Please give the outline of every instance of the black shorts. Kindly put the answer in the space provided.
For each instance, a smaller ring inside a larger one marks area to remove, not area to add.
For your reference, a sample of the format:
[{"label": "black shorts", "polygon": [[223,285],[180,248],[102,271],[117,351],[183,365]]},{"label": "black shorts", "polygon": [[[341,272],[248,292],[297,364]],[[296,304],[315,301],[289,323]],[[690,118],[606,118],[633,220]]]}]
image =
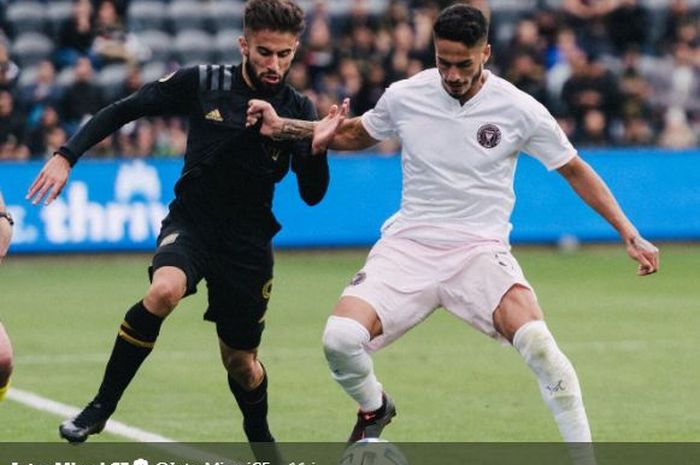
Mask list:
[{"label": "black shorts", "polygon": [[262,241],[255,241],[231,232],[213,231],[201,231],[171,213],[164,221],[158,240],[158,246],[149,269],[151,280],[156,269],[166,266],[173,266],[182,270],[187,278],[187,295],[195,294],[199,281],[206,279],[208,295],[208,306],[203,319],[215,322],[218,336],[231,348],[242,350],[256,349],[259,345],[264,327],[264,317],[270,296],[272,284],[273,257],[271,243]]}]

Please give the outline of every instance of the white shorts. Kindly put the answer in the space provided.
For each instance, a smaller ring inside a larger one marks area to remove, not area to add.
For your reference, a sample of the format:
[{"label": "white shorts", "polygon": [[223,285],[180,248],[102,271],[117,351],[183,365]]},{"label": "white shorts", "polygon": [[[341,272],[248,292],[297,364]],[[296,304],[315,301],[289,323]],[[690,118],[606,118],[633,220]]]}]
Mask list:
[{"label": "white shorts", "polygon": [[496,242],[483,242],[469,245],[434,247],[403,238],[383,237],[371,250],[364,266],[353,278],[341,295],[361,298],[374,308],[383,326],[383,333],[368,343],[367,350],[374,351],[387,345],[424,320],[437,308],[442,307],[481,332],[502,342],[508,342],[494,327],[492,315],[506,292],[516,284],[532,289],[517,262],[506,245]]}]

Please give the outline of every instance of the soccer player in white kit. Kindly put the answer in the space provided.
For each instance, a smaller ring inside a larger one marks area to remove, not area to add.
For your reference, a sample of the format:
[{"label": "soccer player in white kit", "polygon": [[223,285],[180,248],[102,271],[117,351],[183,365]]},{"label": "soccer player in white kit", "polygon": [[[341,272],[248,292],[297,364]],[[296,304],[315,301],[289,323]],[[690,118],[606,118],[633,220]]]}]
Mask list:
[{"label": "soccer player in white kit", "polygon": [[[2,401],[9,389],[10,379],[13,366],[13,352],[11,343],[6,331],[0,320],[0,401]],[[0,261],[1,263],[8,250],[12,235],[14,222],[12,216],[7,212],[2,194],[0,192]]]},{"label": "soccer player in white kit", "polygon": [[[357,421],[348,441],[378,436],[397,411],[374,374],[370,353],[391,343],[441,306],[483,333],[512,344],[536,376],[542,396],[552,413],[565,442],[591,442],[591,434],[575,369],[557,345],[545,322],[536,297],[509,248],[510,217],[514,203],[513,182],[518,153],[524,152],[538,159],[550,170],[557,170],[580,196],[618,231],[630,257],[639,262],[638,275],[654,274],[659,266],[658,249],[641,237],[598,175],[580,157],[547,109],[530,96],[483,68],[492,50],[487,42],[488,24],[480,10],[460,3],[443,10],[434,26],[437,69],[429,69],[389,87],[374,108],[360,117],[343,121],[330,146],[337,150],[360,150],[397,135],[401,140],[403,179],[401,208],[383,224],[381,238],[373,247],[363,268],[353,277],[328,320],[323,337],[324,350],[333,377],[359,405]],[[279,140],[314,136],[314,124],[279,118],[265,102],[250,101],[248,123],[252,125],[262,118],[261,132]],[[341,111],[347,112],[347,100]]]}]

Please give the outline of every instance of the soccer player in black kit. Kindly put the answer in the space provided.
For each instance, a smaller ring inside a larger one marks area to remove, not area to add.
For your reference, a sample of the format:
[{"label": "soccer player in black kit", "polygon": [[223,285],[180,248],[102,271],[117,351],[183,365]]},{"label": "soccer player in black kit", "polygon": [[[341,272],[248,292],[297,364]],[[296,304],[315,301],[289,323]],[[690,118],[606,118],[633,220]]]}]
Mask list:
[{"label": "soccer player in black kit", "polygon": [[215,322],[228,383],[243,416],[243,429],[250,442],[274,442],[267,423],[267,374],[257,357],[272,281],[273,256],[270,240],[280,228],[271,210],[274,187],[291,168],[296,174],[300,195],[307,204],[314,205],[322,200],[329,182],[326,147],[347,113],[347,104],[333,110],[320,122],[314,141],[275,141],[260,135],[257,127],[246,127],[246,115],[249,99],[259,98],[269,101],[281,116],[315,121],[317,114],[311,102],[284,83],[304,26],[303,11],[291,0],[250,0],[245,7],[244,36],[238,39],[244,61],[240,66],[208,65],[185,68],[145,86],[132,95],[102,109],[47,162],[26,194],[37,205],[45,196],[47,204],[54,200],[66,183],[71,168],[86,150],[128,122],[143,116],[173,114],[186,115],[190,121],[184,168],[175,188],[176,196],[163,223],[150,269],[151,284],[145,297],[128,310],[121,325],[98,393],[79,415],[60,424],[60,436],[71,442],[81,442],[102,430],[136,371],[153,348],[162,323],[182,298],[194,293],[201,279],[207,280],[208,308],[203,318]]}]

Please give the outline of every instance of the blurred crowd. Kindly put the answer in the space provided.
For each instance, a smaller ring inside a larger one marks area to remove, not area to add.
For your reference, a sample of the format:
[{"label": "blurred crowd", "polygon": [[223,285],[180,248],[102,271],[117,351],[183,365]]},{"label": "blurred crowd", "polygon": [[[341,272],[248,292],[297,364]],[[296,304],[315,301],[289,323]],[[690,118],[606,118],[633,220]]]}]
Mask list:
[{"label": "blurred crowd", "polygon": [[[700,2],[689,0],[647,1],[627,0],[471,0],[490,15],[493,55],[488,67],[549,107],[573,142],[580,147],[651,146],[679,149],[697,146],[700,136]],[[72,133],[102,106],[132,93],[145,83],[182,66],[208,60],[235,62],[238,58],[236,37],[240,32],[244,2],[220,0],[81,0],[43,3],[48,11],[57,11],[60,2],[64,9],[39,24],[28,23],[35,16],[20,14],[29,3],[41,8],[42,1],[0,1],[0,160],[41,159],[51,155]],[[431,0],[300,0],[307,13],[307,28],[287,80],[314,101],[321,116],[344,97],[350,97],[352,114],[358,115],[374,106],[387,85],[434,66],[431,27],[441,8],[455,2]],[[129,124],[91,150],[92,157],[179,157],[186,147],[186,120],[174,117],[142,119]],[[197,3],[199,12],[209,7],[220,24],[189,14],[181,15],[190,23],[162,22],[149,26],[136,14],[149,4],[168,11],[186,11],[185,3]],[[382,153],[397,153],[398,142],[387,141],[378,146]],[[224,17],[224,8],[233,15]]]}]

